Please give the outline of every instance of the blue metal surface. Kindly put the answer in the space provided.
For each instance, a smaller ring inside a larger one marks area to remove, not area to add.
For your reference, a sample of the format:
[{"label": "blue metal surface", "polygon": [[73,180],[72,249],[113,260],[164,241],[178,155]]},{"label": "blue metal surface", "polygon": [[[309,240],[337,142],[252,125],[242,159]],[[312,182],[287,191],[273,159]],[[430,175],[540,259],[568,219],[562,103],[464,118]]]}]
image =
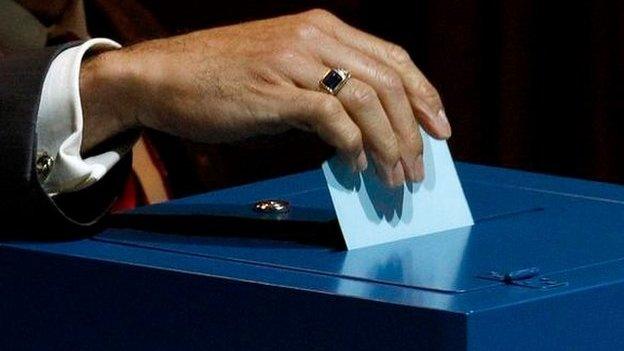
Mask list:
[{"label": "blue metal surface", "polygon": [[[470,229],[459,229],[431,236],[425,236],[348,252],[321,246],[304,245],[291,242],[229,237],[230,233],[218,233],[209,227],[194,232],[199,235],[190,237],[170,233],[165,235],[135,231],[108,231],[98,236],[99,239],[209,257],[259,264],[348,278],[373,281],[407,287],[460,293],[495,285],[492,281],[478,279],[479,275],[493,270],[506,272],[536,266],[545,274],[549,274],[621,258],[624,252],[624,206],[614,206],[612,201],[575,197],[548,191],[529,191],[524,188],[480,181],[463,180],[463,184],[478,224]],[[258,216],[249,208],[258,199],[276,197],[290,201],[294,206],[322,210],[332,206],[325,188],[316,186],[324,183],[321,172],[309,172],[302,175],[305,181],[298,181],[299,175],[266,182],[255,189],[237,189],[204,195],[143,209],[140,213],[180,213],[178,206],[185,208],[199,203],[209,210],[235,197],[242,212],[247,208],[250,216]],[[309,184],[312,190],[300,189],[301,184]],[[600,240],[596,240],[594,232],[601,231]]]},{"label": "blue metal surface", "polygon": [[[331,244],[298,240],[298,228],[320,230],[309,223],[332,223],[331,205],[319,172],[310,172],[139,209],[135,214],[160,220],[180,216],[179,227],[143,229],[110,229],[93,238],[61,243],[13,243],[0,245],[2,266],[0,314],[22,322],[30,329],[59,318],[45,309],[52,303],[60,314],[62,306],[69,311],[60,326],[65,330],[76,328],[86,341],[98,332],[78,323],[85,318],[100,328],[117,319],[121,326],[112,330],[111,346],[120,346],[122,329],[131,329],[143,342],[130,338],[136,344],[173,348],[177,334],[180,346],[229,348],[223,341],[213,341],[225,335],[239,339],[230,343],[231,348],[305,347],[318,349],[391,347],[460,350],[563,350],[576,349],[611,350],[624,348],[624,336],[620,327],[624,319],[624,187],[458,163],[458,171],[477,223],[474,227],[346,252]],[[270,232],[257,234],[253,223],[232,230],[211,226],[211,221],[184,221],[185,215],[193,218],[234,213],[241,218],[254,218],[249,205],[262,198],[285,198],[300,210],[295,217],[278,220],[296,223],[278,238]],[[539,283],[554,281],[567,283],[552,289],[535,289],[479,277],[494,271],[521,281]],[[36,311],[37,317],[24,315],[24,311]],[[41,339],[56,340],[50,332]],[[138,313],[148,311],[154,319]],[[102,314],[101,320],[90,313]],[[123,308],[115,309],[116,300]],[[201,227],[184,227],[199,223]],[[8,317],[0,318],[4,326]]]}]

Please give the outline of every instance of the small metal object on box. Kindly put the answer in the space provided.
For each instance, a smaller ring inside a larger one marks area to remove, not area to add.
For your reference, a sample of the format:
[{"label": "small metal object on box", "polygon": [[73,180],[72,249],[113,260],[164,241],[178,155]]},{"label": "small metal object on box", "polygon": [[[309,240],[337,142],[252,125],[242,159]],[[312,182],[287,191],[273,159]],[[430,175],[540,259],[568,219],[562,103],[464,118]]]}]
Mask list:
[{"label": "small metal object on box", "polygon": [[255,202],[253,207],[256,212],[263,213],[285,213],[289,211],[290,205],[288,201],[275,199],[268,199],[266,200],[262,200]]}]

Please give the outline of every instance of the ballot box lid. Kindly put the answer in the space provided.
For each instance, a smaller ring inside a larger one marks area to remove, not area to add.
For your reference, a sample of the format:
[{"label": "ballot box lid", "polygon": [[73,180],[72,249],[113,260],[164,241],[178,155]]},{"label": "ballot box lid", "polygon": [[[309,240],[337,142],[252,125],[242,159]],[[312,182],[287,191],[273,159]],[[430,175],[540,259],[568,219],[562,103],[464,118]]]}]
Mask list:
[{"label": "ballot box lid", "polygon": [[[568,282],[564,273],[597,268],[603,269],[624,259],[624,190],[620,186],[462,164],[458,164],[458,171],[475,219],[474,226],[346,252],[339,242],[324,239],[337,235],[331,230],[334,217],[331,202],[320,171],[313,171],[195,196],[137,210],[131,214],[153,226],[109,229],[97,236],[95,240],[190,256],[207,261],[267,268],[336,280],[332,292],[370,297],[386,288],[391,289],[401,303],[424,303],[413,300],[423,292],[435,297],[434,308],[477,309],[472,303],[448,304],[453,300],[466,302],[477,301],[473,297],[505,285],[524,286],[532,294],[549,294],[579,286],[577,282]],[[291,217],[262,218],[256,222],[258,214],[250,209],[257,200],[270,198],[288,200],[292,206]],[[270,230],[275,222],[290,224],[278,236]],[[223,220],[219,226],[212,225],[215,214]],[[299,230],[308,234],[300,237]]]}]

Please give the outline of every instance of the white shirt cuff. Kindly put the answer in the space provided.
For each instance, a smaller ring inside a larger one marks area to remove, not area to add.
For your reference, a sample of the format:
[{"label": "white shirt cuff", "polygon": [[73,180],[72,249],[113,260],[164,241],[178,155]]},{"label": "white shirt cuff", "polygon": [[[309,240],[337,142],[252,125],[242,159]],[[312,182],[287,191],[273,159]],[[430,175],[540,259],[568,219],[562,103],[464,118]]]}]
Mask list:
[{"label": "white shirt cuff", "polygon": [[49,195],[80,190],[96,182],[104,176],[121,158],[120,151],[114,150],[83,159],[80,153],[82,141],[83,125],[83,113],[81,104],[79,84],[79,77],[82,60],[85,53],[92,49],[117,49],[121,47],[118,43],[107,39],[96,38],[89,40],[78,46],[70,48],[62,52],[53,60],[45,78],[42,91],[37,123],[37,155],[46,154],[53,160],[50,172],[42,181],[43,188]]}]

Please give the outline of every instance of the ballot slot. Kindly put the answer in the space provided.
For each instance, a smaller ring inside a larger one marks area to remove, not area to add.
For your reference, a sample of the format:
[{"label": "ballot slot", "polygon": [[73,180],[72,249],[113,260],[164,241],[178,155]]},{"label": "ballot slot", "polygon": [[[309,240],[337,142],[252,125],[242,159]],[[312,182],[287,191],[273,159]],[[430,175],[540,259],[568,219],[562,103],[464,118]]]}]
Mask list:
[{"label": "ballot slot", "polygon": [[[485,272],[511,272],[530,267],[539,267],[542,274],[547,275],[585,267],[624,258],[624,205],[581,197],[572,197],[553,193],[485,183],[481,181],[465,181],[463,185],[476,220],[474,226],[346,252],[336,246],[321,244],[302,243],[284,238],[274,238],[270,232],[261,238],[254,237],[255,232],[271,228],[249,227],[238,233],[216,230],[208,225],[189,236],[182,227],[164,232],[119,228],[106,231],[94,239],[215,259],[335,276],[350,280],[361,280],[410,288],[453,293],[464,293],[503,284],[496,281],[478,278]],[[248,206],[257,199],[277,196],[289,200],[294,207],[327,210],[327,197],[318,186],[318,176],[310,172],[284,179],[274,181],[202,195],[163,205],[141,209],[137,212],[147,216],[151,211],[163,215],[181,205],[217,206],[226,204],[235,207]],[[299,231],[295,225],[291,229],[295,237]]]},{"label": "ballot slot", "polygon": [[[324,179],[321,171],[310,171],[271,180],[189,197],[157,205],[139,208],[123,215],[128,216],[150,215],[153,219],[156,215],[171,216],[196,216],[245,218],[263,220],[296,221],[307,222],[328,222],[336,219],[328,190],[324,183]],[[509,201],[507,196],[498,196],[503,189],[486,184],[467,180],[464,184],[464,191],[473,198],[487,198],[489,201],[474,201],[470,203],[475,222],[533,211],[538,211],[542,209],[538,204],[531,202],[531,198],[524,198],[520,201]],[[290,202],[292,211],[278,216],[265,216],[253,210],[254,204],[263,199],[280,199]]]},{"label": "ballot slot", "polygon": [[[328,190],[320,172],[307,172],[301,174],[259,183],[191,197],[153,206],[140,208],[128,213],[109,217],[107,225],[113,227],[127,228],[153,232],[176,233],[183,235],[213,235],[288,241],[312,245],[319,245],[334,249],[345,248]],[[487,201],[479,201],[472,204],[475,223],[542,210],[542,208],[529,202]],[[259,213],[255,209],[256,204],[264,199],[287,202],[291,209],[283,213]],[[498,191],[492,191],[489,187],[475,182],[467,191],[475,190],[482,197],[496,198]],[[278,182],[280,186],[269,186]]]}]

